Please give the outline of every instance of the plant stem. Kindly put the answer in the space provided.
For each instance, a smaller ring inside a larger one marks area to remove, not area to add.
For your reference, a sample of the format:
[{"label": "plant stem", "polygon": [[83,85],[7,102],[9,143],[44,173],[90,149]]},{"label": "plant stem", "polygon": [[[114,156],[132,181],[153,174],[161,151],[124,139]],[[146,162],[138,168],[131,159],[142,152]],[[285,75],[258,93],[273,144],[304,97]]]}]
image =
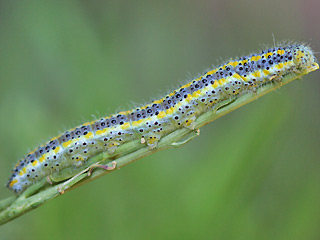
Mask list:
[{"label": "plant stem", "polygon": [[[20,196],[15,198],[13,197],[0,201],[0,225],[8,222],[26,213],[27,212],[40,206],[49,200],[55,198],[63,193],[111,172],[100,168],[95,168],[90,177],[86,171],[72,178],[72,181],[68,180],[57,184],[49,185],[45,179],[33,186]],[[159,151],[169,148],[181,146],[198,135],[197,131],[186,128],[181,128],[163,137],[159,142],[157,148],[151,149],[144,144],[141,144],[140,140],[136,140],[121,146],[116,151],[120,153],[111,159],[116,162],[116,166],[115,170],[144,157]],[[258,88],[256,92],[250,92],[238,97],[232,101],[230,100],[221,103],[198,117],[195,122],[195,130],[209,123],[266,94],[286,84],[307,74],[307,72],[296,74],[288,74],[282,78],[281,83],[271,82],[270,83]],[[90,159],[84,167],[78,171],[89,170],[91,164],[99,162],[100,164],[108,161],[107,165],[111,167],[110,158],[107,153],[101,153]]]}]

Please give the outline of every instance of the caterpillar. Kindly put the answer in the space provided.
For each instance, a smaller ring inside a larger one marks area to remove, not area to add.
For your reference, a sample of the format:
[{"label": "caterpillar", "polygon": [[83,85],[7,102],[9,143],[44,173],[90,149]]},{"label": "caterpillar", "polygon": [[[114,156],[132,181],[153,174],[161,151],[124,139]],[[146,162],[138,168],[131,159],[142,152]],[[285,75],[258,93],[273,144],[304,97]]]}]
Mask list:
[{"label": "caterpillar", "polygon": [[182,86],[164,97],[149,104],[128,111],[122,112],[87,123],[67,131],[61,135],[53,138],[30,153],[16,164],[6,187],[19,194],[31,185],[55,173],[58,174],[63,169],[82,166],[88,159],[102,152],[115,153],[120,145],[141,138],[141,144],[146,144],[152,149],[156,148],[159,141],[162,137],[180,128],[194,128],[194,123],[197,117],[226,99],[235,98],[246,93],[255,91],[260,87],[271,82],[281,83],[281,78],[291,73],[308,73],[319,68],[317,61],[310,47],[302,44],[288,44],[265,50],[258,54],[253,54],[229,61],[207,72],[201,76]]}]

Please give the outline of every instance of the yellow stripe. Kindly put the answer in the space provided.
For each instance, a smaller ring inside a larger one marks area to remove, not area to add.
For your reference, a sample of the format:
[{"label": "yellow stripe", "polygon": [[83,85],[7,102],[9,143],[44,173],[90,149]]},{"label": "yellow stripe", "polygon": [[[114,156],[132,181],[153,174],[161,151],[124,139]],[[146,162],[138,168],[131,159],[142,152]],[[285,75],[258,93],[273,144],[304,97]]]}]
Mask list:
[{"label": "yellow stripe", "polygon": [[202,91],[198,90],[192,93],[192,97],[195,98],[199,96],[201,92]]},{"label": "yellow stripe", "polygon": [[118,113],[122,115],[126,115],[132,112],[130,111],[122,111]]},{"label": "yellow stripe", "polygon": [[43,162],[45,160],[45,156],[43,154],[39,159],[40,162]]},{"label": "yellow stripe", "polygon": [[60,150],[60,146],[57,146],[54,151],[56,153],[58,153]]},{"label": "yellow stripe", "polygon": [[212,84],[213,88],[215,88],[219,87],[219,82],[218,81],[214,81],[214,84]]},{"label": "yellow stripe", "polygon": [[11,181],[9,185],[9,187],[11,187],[16,183],[19,181],[16,179],[15,179]]},{"label": "yellow stripe", "polygon": [[103,131],[102,130],[98,130],[94,133],[97,135],[99,135],[103,134]]},{"label": "yellow stripe", "polygon": [[92,132],[88,132],[84,137],[87,139],[89,139],[93,137],[93,133]]},{"label": "yellow stripe", "polygon": [[167,109],[166,112],[167,115],[172,114],[174,110],[172,106],[171,108]]},{"label": "yellow stripe", "polygon": [[68,141],[63,143],[62,145],[65,149],[66,148],[72,143],[72,140],[70,140]]},{"label": "yellow stripe", "polygon": [[94,121],[90,121],[92,122],[87,122],[81,125],[85,126],[90,125],[96,122]]},{"label": "yellow stripe", "polygon": [[206,73],[206,75],[212,75],[217,72],[217,69],[214,69]]},{"label": "yellow stripe", "polygon": [[219,78],[219,83],[220,85],[224,85],[226,83],[226,79],[225,78],[221,78],[220,80]]},{"label": "yellow stripe", "polygon": [[23,167],[19,173],[20,176],[24,175],[26,172],[26,167],[24,167],[24,169]]},{"label": "yellow stripe", "polygon": [[269,75],[270,73],[270,71],[269,71],[265,69],[264,68],[263,72],[265,75]]},{"label": "yellow stripe", "polygon": [[274,55],[272,54],[274,53],[270,52],[266,54],[266,58],[269,58],[267,57]]},{"label": "yellow stripe", "polygon": [[124,130],[130,127],[130,123],[128,122],[125,123],[119,127],[122,127],[120,128]]},{"label": "yellow stripe", "polygon": [[139,126],[140,124],[143,120],[141,118],[140,120],[132,122],[132,126]]},{"label": "yellow stripe", "polygon": [[238,74],[236,73],[235,72],[233,76],[237,79],[240,80],[241,78],[242,77]]},{"label": "yellow stripe", "polygon": [[170,96],[170,97],[175,95],[176,91],[174,91],[168,95]]},{"label": "yellow stripe", "polygon": [[160,119],[165,117],[167,115],[163,112],[165,111],[161,111],[157,116],[157,118],[161,118]]},{"label": "yellow stripe", "polygon": [[230,66],[231,64],[234,68],[235,67],[238,65],[238,61],[233,61],[235,62],[230,62]]},{"label": "yellow stripe", "polygon": [[243,59],[241,63],[243,64],[243,65],[249,61],[245,59],[244,61]]},{"label": "yellow stripe", "polygon": [[34,166],[38,165],[39,162],[36,160],[33,162],[32,163],[33,167]]},{"label": "yellow stripe", "polygon": [[259,69],[257,72],[256,70],[253,74],[254,76],[260,78],[261,76],[261,72]]},{"label": "yellow stripe", "polygon": [[159,104],[163,101],[163,97],[162,99],[154,101],[153,103],[155,104]]},{"label": "yellow stripe", "polygon": [[284,67],[283,63],[279,63],[276,67],[279,69],[282,69]]}]

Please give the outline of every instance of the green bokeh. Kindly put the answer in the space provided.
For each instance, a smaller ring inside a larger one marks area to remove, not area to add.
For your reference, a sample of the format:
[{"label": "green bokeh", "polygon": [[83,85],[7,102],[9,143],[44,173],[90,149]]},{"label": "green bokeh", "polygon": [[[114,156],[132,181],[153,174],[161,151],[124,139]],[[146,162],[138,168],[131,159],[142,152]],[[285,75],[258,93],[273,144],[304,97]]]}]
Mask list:
[{"label": "green bokeh", "polygon": [[[86,121],[140,104],[159,97],[210,67],[229,58],[259,50],[264,44],[273,45],[273,34],[276,41],[291,40],[307,42],[318,52],[320,48],[320,32],[316,30],[320,21],[320,2],[311,0],[259,1],[138,1],[0,1],[0,8],[0,182],[4,186],[16,161],[28,151],[65,130]],[[320,81],[320,71],[304,77],[303,81],[296,81],[208,125],[201,130],[201,136],[182,148],[159,152],[60,197],[0,228],[0,239],[198,239],[320,239],[320,127]],[[0,188],[0,198],[11,196],[11,192],[4,187]]]}]

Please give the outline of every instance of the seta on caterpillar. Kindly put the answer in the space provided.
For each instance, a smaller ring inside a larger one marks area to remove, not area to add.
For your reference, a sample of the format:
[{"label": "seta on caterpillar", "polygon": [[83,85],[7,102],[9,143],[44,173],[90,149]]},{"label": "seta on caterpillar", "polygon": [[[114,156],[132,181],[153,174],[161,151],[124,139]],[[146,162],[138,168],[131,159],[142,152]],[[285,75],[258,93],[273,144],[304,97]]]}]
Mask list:
[{"label": "seta on caterpillar", "polygon": [[[281,82],[282,77],[292,73],[302,73],[306,74],[319,68],[317,61],[312,51],[308,46],[301,44],[291,44],[270,49],[234,60],[229,61],[210,71],[175,90],[161,99],[141,107],[96,120],[70,130],[42,145],[30,153],[16,165],[7,185],[10,189],[19,194],[34,183],[46,178],[55,181],[65,180],[81,172],[77,169],[81,166],[90,158],[102,152],[107,152],[111,156],[115,154],[120,145],[139,139],[142,144],[147,144],[151,149],[156,148],[159,140],[163,137],[179,128],[187,127],[193,130],[195,119],[210,109],[215,108],[219,103],[231,98],[236,98],[249,92],[254,92],[260,87],[271,82]],[[76,170],[67,176],[59,176],[59,171],[70,168]],[[57,180],[52,175],[58,176]]]}]

